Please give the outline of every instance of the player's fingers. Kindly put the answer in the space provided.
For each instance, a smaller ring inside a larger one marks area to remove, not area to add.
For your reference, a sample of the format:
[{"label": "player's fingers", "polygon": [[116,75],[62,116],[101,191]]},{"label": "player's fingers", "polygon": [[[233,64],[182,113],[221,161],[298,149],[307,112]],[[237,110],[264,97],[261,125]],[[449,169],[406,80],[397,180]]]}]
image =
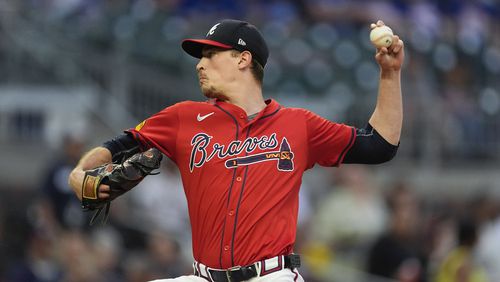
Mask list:
[{"label": "player's fingers", "polygon": [[100,199],[105,199],[109,197],[110,188],[109,185],[105,185],[103,184],[99,186],[98,197]]},{"label": "player's fingers", "polygon": [[400,39],[399,38],[397,46],[394,48],[397,48],[397,52],[398,52],[404,48],[404,41]]},{"label": "player's fingers", "polygon": [[382,20],[378,20],[376,24],[376,26],[381,26],[385,25],[383,21]]},{"label": "player's fingers", "polygon": [[383,60],[383,57],[387,55],[388,51],[386,47],[381,47],[383,48],[377,49],[377,53],[375,54],[375,58],[377,62],[379,62]]},{"label": "player's fingers", "polygon": [[373,29],[378,26],[374,23],[371,23],[370,26],[371,29]]},{"label": "player's fingers", "polygon": [[392,52],[396,54],[399,53],[404,46],[404,42],[398,37],[396,38],[394,38],[392,49]]},{"label": "player's fingers", "polygon": [[109,185],[103,185],[105,184],[101,185],[100,184],[99,191],[100,192],[109,192],[110,190],[110,189]]},{"label": "player's fingers", "polygon": [[394,52],[392,53],[396,53],[400,50],[398,48],[397,50],[399,40],[399,36],[395,35],[393,35],[392,38],[392,43],[389,47],[389,51]]},{"label": "player's fingers", "polygon": [[105,192],[99,192],[98,194],[98,198],[101,199],[105,199],[109,198],[109,193]]},{"label": "player's fingers", "polygon": [[388,52],[388,51],[387,47],[382,47],[378,49],[377,48],[377,53],[380,54],[387,54]]}]

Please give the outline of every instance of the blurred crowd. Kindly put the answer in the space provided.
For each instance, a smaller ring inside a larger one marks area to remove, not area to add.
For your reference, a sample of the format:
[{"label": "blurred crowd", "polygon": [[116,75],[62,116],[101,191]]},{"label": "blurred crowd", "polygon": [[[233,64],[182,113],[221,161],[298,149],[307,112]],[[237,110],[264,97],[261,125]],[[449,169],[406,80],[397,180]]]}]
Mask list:
[{"label": "blurred crowd", "polygon": [[0,246],[0,281],[146,281],[159,278],[181,275],[190,271],[190,231],[186,203],[184,198],[179,176],[171,163],[165,162],[158,177],[149,177],[142,182],[137,189],[113,205],[109,219],[105,224],[100,216],[95,225],[88,225],[93,212],[83,212],[80,203],[67,183],[69,173],[84,152],[84,144],[79,140],[68,136],[64,141],[64,149],[55,154],[56,158],[45,168],[45,177],[35,192],[22,196],[24,201],[17,200],[7,194],[2,199],[3,204],[10,200],[16,202],[16,206],[2,205],[0,212],[4,237]]},{"label": "blurred crowd", "polygon": [[[252,1],[139,0],[25,0],[21,1],[0,1],[1,34],[6,33],[6,18],[13,14],[40,26],[40,30],[58,34],[104,55],[123,47],[134,60],[153,65],[167,75],[189,76],[194,73],[192,61],[180,53],[179,40],[192,35],[198,36],[218,19],[227,17],[247,19],[261,28],[271,47],[271,58],[266,68],[265,89],[271,96],[288,105],[308,106],[328,118],[363,126],[373,107],[373,93],[377,88],[377,67],[373,60],[373,48],[367,40],[369,23],[381,18],[405,39],[408,58],[403,80],[405,99],[405,131],[400,152],[418,164],[431,165],[447,162],[496,161],[500,153],[500,32],[500,4],[495,0],[403,1],[282,0]],[[475,281],[500,281],[500,199],[492,194],[480,192],[471,197],[444,197],[416,190],[402,175],[395,175],[387,182],[375,182],[377,168],[347,165],[339,169],[315,169],[314,177],[306,177],[302,187],[296,251],[303,256],[303,266],[300,270],[306,281],[406,281]],[[45,166],[38,187],[0,187],[0,282],[48,281],[144,281],[190,273],[192,260],[188,214],[180,179],[175,167],[166,160],[159,176],[149,177],[130,193],[113,202],[107,224],[87,225],[92,214],[82,212],[78,201],[67,184],[67,175],[89,144],[105,140],[84,141],[68,135]],[[58,77],[45,68],[44,75],[35,77],[36,82],[59,83]],[[19,81],[1,66],[1,84]],[[0,46],[0,59],[5,57],[6,42]],[[31,72],[23,70],[22,79],[30,79]],[[315,98],[319,99],[317,104],[310,104]]]}]

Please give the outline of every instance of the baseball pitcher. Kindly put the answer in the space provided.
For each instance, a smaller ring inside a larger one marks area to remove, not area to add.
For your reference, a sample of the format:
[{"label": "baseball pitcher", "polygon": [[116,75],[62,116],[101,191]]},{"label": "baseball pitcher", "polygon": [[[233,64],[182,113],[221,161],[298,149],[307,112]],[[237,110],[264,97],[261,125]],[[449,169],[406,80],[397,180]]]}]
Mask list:
[{"label": "baseball pitcher", "polygon": [[[264,70],[269,54],[265,39],[254,25],[238,20],[222,20],[209,28],[204,38],[183,40],[182,47],[185,52],[199,59],[196,69],[201,90],[208,100],[204,102],[185,101],[165,108],[129,130],[85,154],[70,175],[69,182],[77,195],[87,206],[101,209],[119,194],[127,191],[153,170],[163,154],[175,162],[181,173],[184,191],[187,199],[192,230],[193,260],[193,274],[161,281],[253,281],[304,281],[299,273],[300,257],[294,253],[298,207],[298,198],[303,172],[317,165],[337,167],[344,163],[379,164],[392,159],[398,148],[402,124],[402,98],[400,82],[401,68],[404,57],[404,43],[394,34],[391,46],[377,48],[375,58],[380,67],[379,91],[375,109],[365,128],[357,128],[329,121],[308,110],[284,107],[272,99],[264,99],[262,89]],[[117,159],[126,159],[121,166],[132,165],[140,169],[130,173],[133,177],[109,177],[115,169],[123,171],[120,165],[106,165]],[[372,28],[385,25],[380,20]],[[93,168],[103,165],[104,169],[97,171]]]}]

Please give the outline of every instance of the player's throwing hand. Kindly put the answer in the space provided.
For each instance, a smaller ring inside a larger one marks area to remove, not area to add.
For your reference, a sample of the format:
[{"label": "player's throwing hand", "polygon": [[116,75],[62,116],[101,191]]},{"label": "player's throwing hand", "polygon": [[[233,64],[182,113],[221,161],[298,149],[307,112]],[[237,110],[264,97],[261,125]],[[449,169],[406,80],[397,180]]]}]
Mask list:
[{"label": "player's throwing hand", "polygon": [[[401,67],[404,60],[404,42],[400,39],[398,35],[393,35],[392,44],[388,47],[381,47],[376,49],[376,53],[375,58],[380,67],[382,71],[400,71]],[[385,26],[384,21],[378,20],[376,24],[374,23],[371,24],[371,29],[378,27]]]}]

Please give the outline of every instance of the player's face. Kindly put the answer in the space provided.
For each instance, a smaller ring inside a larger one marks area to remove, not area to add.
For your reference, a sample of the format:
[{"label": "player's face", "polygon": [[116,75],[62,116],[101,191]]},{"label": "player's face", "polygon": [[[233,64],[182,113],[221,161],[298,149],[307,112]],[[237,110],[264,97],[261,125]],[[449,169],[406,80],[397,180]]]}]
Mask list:
[{"label": "player's face", "polygon": [[235,74],[237,71],[238,57],[234,55],[234,51],[211,47],[205,47],[202,52],[202,57],[196,67],[198,72],[199,81],[202,92],[207,98],[216,98],[222,100],[228,100],[227,85],[235,80]]}]

